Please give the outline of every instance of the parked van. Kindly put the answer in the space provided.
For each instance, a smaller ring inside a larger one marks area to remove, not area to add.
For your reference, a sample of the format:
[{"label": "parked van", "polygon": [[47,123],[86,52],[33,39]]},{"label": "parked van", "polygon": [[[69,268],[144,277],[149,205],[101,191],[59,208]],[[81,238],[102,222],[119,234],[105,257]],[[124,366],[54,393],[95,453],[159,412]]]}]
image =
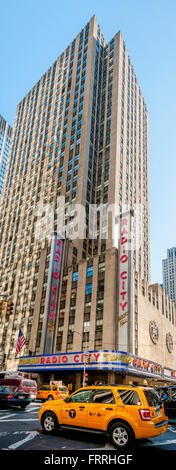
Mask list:
[{"label": "parked van", "polygon": [[9,387],[16,387],[16,392],[21,392],[29,394],[30,398],[32,399],[36,399],[37,388],[37,384],[35,380],[29,379],[27,379],[23,377],[24,378],[8,378],[0,379],[0,386],[7,386],[9,390]]}]

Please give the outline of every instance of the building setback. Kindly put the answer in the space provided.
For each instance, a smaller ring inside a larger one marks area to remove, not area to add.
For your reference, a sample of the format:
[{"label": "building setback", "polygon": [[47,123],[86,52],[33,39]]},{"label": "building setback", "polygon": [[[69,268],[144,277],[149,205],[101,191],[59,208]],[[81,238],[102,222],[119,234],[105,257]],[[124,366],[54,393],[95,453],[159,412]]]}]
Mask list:
[{"label": "building setback", "polygon": [[176,247],[167,250],[167,258],[162,261],[163,279],[163,287],[165,291],[171,299],[175,302],[176,298]]},{"label": "building setback", "polygon": [[[114,226],[104,216],[107,208],[111,208],[116,225],[120,213],[131,209],[141,217],[134,217],[136,224],[133,229],[136,234],[133,256],[133,273],[137,272],[140,279],[149,285],[150,281],[150,228],[149,183],[148,116],[147,108],[122,36],[119,31],[107,45],[94,15],[89,22],[19,104],[16,113],[10,155],[1,203],[1,219],[0,292],[12,298],[14,305],[13,315],[7,317],[5,304],[0,320],[0,335],[1,353],[6,353],[6,368],[16,368],[15,348],[20,326],[27,341],[22,354],[35,356],[44,353],[46,340],[46,317],[48,306],[53,241],[52,232],[60,232],[66,238],[60,275],[60,288],[54,327],[53,353],[70,353],[75,351],[96,350],[127,348],[127,344],[119,342],[118,329],[118,284],[117,280],[119,261],[117,238],[113,231]],[[139,351],[138,316],[133,303],[132,322],[133,350],[136,355]],[[72,236],[76,231],[76,226],[81,227],[82,222],[77,215],[77,209],[80,205],[85,211],[85,225],[82,236]],[[95,234],[91,233],[92,213],[90,209],[95,205],[103,210],[97,213]],[[63,222],[60,218],[63,209]],[[121,323],[125,322],[122,314]]]}]

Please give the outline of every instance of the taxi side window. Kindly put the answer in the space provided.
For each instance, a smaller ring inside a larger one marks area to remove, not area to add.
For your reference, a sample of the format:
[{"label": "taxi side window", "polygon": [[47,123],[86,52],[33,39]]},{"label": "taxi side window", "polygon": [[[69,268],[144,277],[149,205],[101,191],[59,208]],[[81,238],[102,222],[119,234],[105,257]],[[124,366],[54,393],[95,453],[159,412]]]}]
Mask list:
[{"label": "taxi side window", "polygon": [[55,391],[57,391],[57,386],[52,386],[52,390]]},{"label": "taxi side window", "polygon": [[73,395],[70,399],[70,402],[76,402],[81,403],[90,402],[90,399],[92,394],[92,390],[84,390],[79,392],[78,392]]},{"label": "taxi side window", "polygon": [[141,402],[138,394],[137,391],[133,390],[118,390],[118,392],[123,403],[123,404],[128,405],[141,405]]},{"label": "taxi side window", "polygon": [[111,390],[104,389],[96,389],[98,390],[94,390],[93,395],[91,402],[96,403],[102,403],[111,404],[115,403],[115,402],[114,396]]}]

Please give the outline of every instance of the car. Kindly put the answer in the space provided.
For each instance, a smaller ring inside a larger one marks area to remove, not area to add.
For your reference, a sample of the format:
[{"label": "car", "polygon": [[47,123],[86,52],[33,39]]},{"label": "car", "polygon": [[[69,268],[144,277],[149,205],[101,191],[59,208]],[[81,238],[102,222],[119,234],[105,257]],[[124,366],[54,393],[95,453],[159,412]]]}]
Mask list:
[{"label": "car", "polygon": [[8,407],[21,407],[19,408],[23,409],[27,408],[25,407],[30,404],[32,400],[31,401],[30,395],[22,392],[16,392],[16,388],[12,386],[10,387],[0,386],[0,406],[1,408]]},{"label": "car", "polygon": [[69,393],[67,387],[63,385],[41,385],[43,386],[39,387],[37,391],[36,398],[42,400],[42,401],[51,400],[56,400],[61,398],[65,398],[69,396]]},{"label": "car", "polygon": [[19,377],[15,376],[15,371],[14,373],[14,377],[11,373],[11,376],[0,379],[0,385],[7,387],[12,386],[16,387],[16,391],[21,393],[21,391],[23,395],[25,393],[31,396],[30,397],[30,398],[35,400],[36,398],[37,384],[35,380],[28,379],[21,377]]},{"label": "car", "polygon": [[162,386],[154,388],[159,395],[161,400],[163,401],[165,410],[166,416],[171,419],[176,419],[176,386]]},{"label": "car", "polygon": [[150,388],[116,384],[118,385],[107,385],[84,387],[79,389],[71,395],[63,400],[43,403],[39,411],[39,420],[45,433],[51,434],[59,429],[85,430],[93,432],[102,432],[109,436],[115,448],[120,449],[125,449],[137,439],[156,437],[166,431],[168,427],[168,418],[165,416],[163,404],[156,393]]}]

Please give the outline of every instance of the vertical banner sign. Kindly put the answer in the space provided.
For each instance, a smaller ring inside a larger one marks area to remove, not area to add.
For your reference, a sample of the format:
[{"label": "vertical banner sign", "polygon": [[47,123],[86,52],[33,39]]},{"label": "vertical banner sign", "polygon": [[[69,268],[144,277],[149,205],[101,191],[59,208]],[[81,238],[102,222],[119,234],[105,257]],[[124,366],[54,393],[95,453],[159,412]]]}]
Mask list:
[{"label": "vertical banner sign", "polygon": [[133,211],[128,211],[120,215],[119,222],[120,227],[119,228],[119,253],[118,257],[119,261],[118,274],[118,349],[127,352],[127,351],[133,353],[133,332],[134,328],[133,323],[134,323],[133,316],[133,260],[132,237],[132,229]]},{"label": "vertical banner sign", "polygon": [[51,252],[52,260],[50,274],[48,282],[49,282],[49,294],[48,298],[47,317],[45,335],[44,354],[50,354],[52,353],[55,329],[57,311],[58,305],[58,301],[60,286],[61,269],[62,265],[63,252],[64,240],[59,238],[55,236],[52,253]]}]

